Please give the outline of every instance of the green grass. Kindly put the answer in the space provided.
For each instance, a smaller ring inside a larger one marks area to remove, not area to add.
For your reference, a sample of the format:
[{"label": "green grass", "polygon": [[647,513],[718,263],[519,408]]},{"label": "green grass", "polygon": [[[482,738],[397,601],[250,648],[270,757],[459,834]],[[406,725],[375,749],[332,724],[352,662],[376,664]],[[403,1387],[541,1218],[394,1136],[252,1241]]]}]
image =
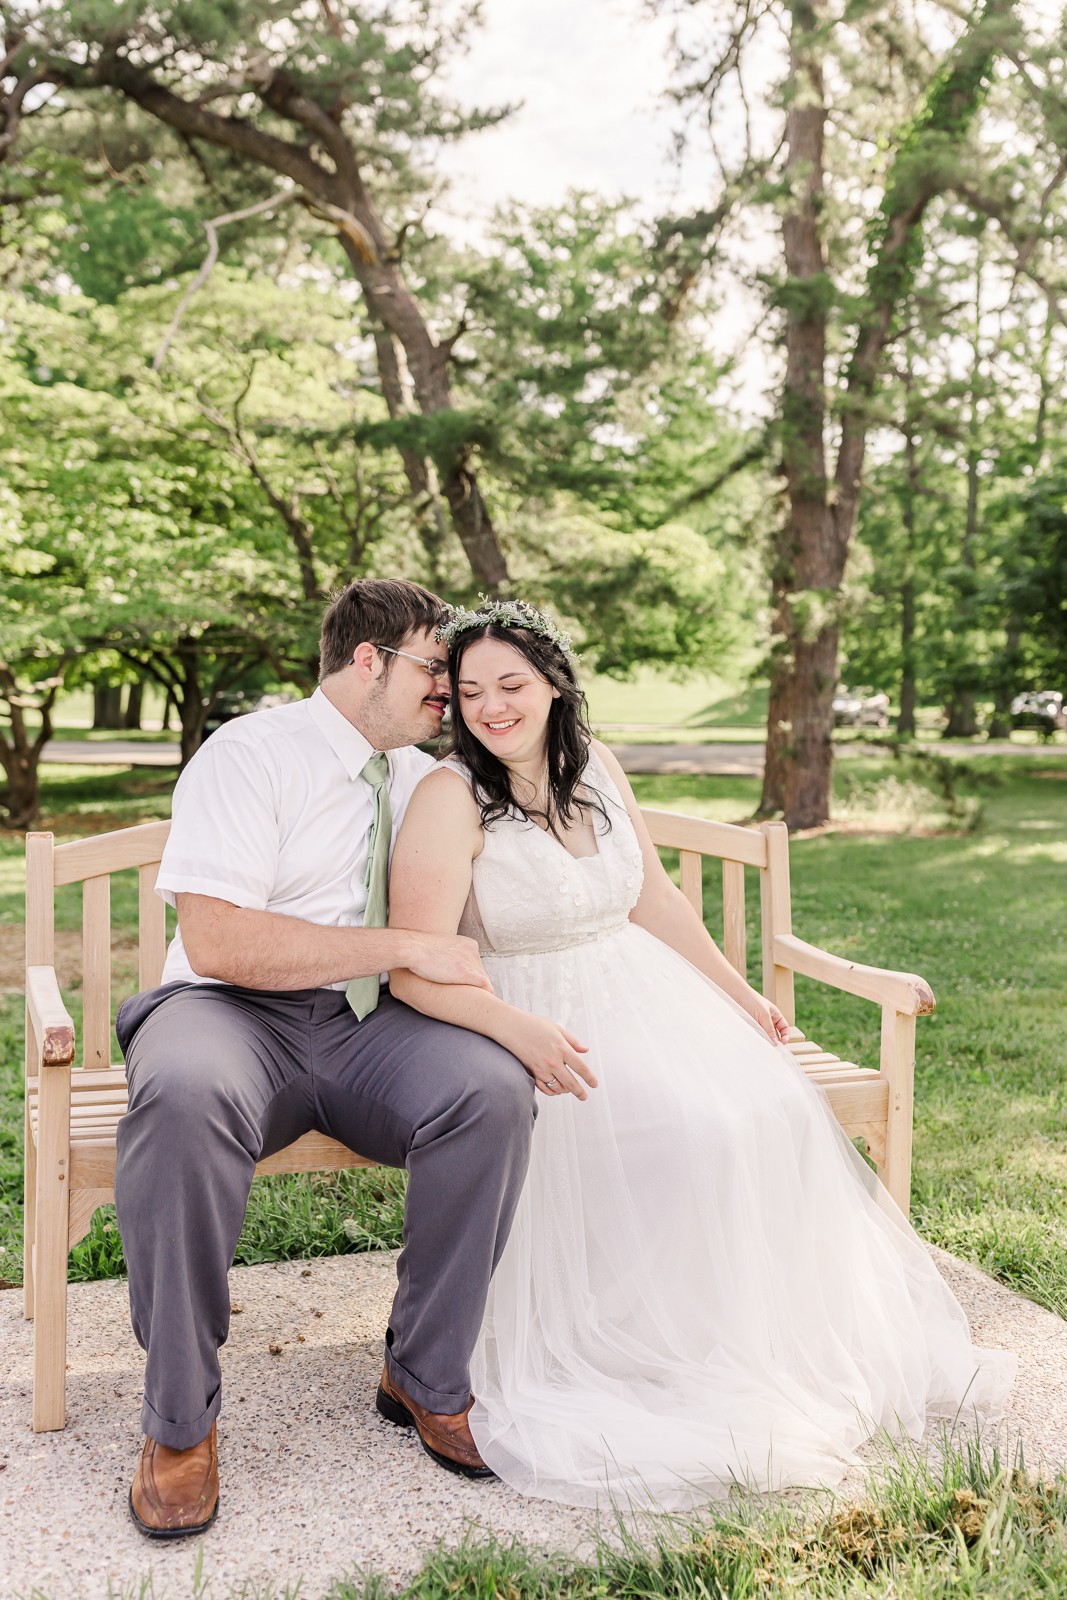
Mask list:
[{"label": "green grass", "polygon": [[[984,809],[976,832],[936,837],[831,834],[792,843],[794,929],[800,936],[855,960],[922,973],[939,998],[937,1014],[919,1021],[913,1219],[924,1235],[1055,1311],[1067,1316],[1067,775],[1065,754],[1051,751],[1029,759],[977,757],[968,765],[995,786],[963,783]],[[398,1244],[404,1175],[360,1172],[338,1176],[257,1179],[237,1260],[256,1261]],[[170,781],[134,772],[109,776],[54,768],[46,784],[47,821],[61,834],[85,833],[166,813]],[[0,1005],[0,1278],[17,1282],[21,1268],[21,1004],[11,996]],[[803,1030],[843,1057],[877,1064],[879,1013],[874,1006],[798,979],[798,1021]],[[633,784],[642,803],[735,821],[752,812],[759,785],[741,779],[638,777]],[[97,1277],[122,1269],[118,1238],[103,1212],[88,1239],[72,1253],[72,1275]],[[0,920],[21,921],[21,839],[0,834]],[[838,769],[841,788],[878,783],[897,770],[890,761],[856,759]],[[132,934],[136,918],[136,885],[128,874],[113,890],[116,922]],[[749,974],[759,982],[757,873],[747,873],[750,926]],[[718,870],[705,869],[708,927],[722,936]],[[80,893],[73,887],[59,891],[58,927],[80,926]],[[80,998],[76,990],[66,997],[76,1017]]]},{"label": "green grass", "polygon": [[594,675],[587,678],[584,684],[593,724],[643,724],[680,725],[686,723],[724,725],[766,723],[767,690],[742,690],[729,680],[712,675],[700,675],[678,680],[649,668],[638,668],[632,681],[622,682]]},{"label": "green grass", "polygon": [[[765,1596],[803,1596],[818,1600],[968,1600],[995,1595],[1000,1600],[1028,1600],[1067,1593],[1067,1480],[1030,1475],[1021,1461],[1004,1465],[998,1455],[965,1442],[953,1444],[931,1463],[910,1449],[889,1450],[859,1499],[846,1503],[828,1495],[779,1496],[772,1503],[743,1495],[692,1519],[664,1518],[604,1526],[591,1559],[547,1555],[472,1529],[456,1550],[434,1549],[403,1593],[403,1600],[745,1600]],[[390,1590],[379,1576],[363,1575],[334,1585],[327,1600],[383,1600]]]}]

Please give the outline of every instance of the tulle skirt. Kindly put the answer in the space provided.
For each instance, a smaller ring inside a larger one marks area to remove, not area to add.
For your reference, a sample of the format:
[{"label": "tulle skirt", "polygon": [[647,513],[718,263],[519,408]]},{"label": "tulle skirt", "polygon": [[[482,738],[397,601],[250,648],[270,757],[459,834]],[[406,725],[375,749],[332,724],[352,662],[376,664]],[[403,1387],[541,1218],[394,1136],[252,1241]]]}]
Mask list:
[{"label": "tulle skirt", "polygon": [[930,1414],[997,1417],[1014,1377],[1015,1356],[973,1348],[966,1319],[919,1239],[841,1130],[822,1091],[729,998],[669,948],[634,924],[564,951],[485,959],[499,997],[562,1024],[586,1044],[600,1085],[586,1100],[539,1097],[531,1165],[510,1238],[494,1277],[472,1369],[472,1431],[483,1457],[509,1485],[525,1493],[577,1505],[632,1504],[681,1511],[741,1484],[763,1490],[840,1481],[863,1441],[879,1428],[918,1439]]}]

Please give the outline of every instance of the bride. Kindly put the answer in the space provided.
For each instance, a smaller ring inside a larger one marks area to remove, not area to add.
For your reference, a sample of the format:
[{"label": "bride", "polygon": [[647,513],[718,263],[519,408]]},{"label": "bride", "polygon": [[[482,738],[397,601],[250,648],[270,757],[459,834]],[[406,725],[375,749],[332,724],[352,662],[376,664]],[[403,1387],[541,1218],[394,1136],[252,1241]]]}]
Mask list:
[{"label": "bride", "polygon": [[785,1018],[732,969],[661,865],[625,776],[611,752],[591,738],[568,641],[542,613],[512,600],[458,614],[439,634],[451,651],[453,754],[419,784],[394,851],[389,901],[395,926],[476,936],[495,992],[435,985],[404,971],[391,973],[392,993],[422,1012],[493,1037],[517,1055],[542,1093],[528,1179],[493,1282],[472,1370],[471,1429],[484,1461],[518,1491],[584,1506],[619,1500],[681,1510],[742,1482],[761,1489],[837,1481],[876,1428],[919,1438],[928,1413],[998,1413],[1014,1376],[1015,1357],[972,1347],[966,1319],[920,1242],[787,1050]]}]

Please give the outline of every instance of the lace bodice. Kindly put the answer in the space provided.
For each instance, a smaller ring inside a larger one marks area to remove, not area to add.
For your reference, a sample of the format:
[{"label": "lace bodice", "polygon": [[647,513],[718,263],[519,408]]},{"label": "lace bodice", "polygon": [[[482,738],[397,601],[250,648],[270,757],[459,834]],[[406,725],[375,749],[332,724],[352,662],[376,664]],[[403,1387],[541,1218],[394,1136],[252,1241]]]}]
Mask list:
[{"label": "lace bodice", "polygon": [[[595,752],[591,751],[583,782],[603,799],[612,825],[593,817],[599,854],[576,860],[552,834],[521,818],[501,819],[485,830],[483,849],[473,863],[472,890],[458,931],[477,940],[482,957],[520,955],[556,951],[599,940],[624,928],[642,888],[643,868],[639,843],[619,792]],[[470,782],[465,766],[450,758],[441,764]]]}]

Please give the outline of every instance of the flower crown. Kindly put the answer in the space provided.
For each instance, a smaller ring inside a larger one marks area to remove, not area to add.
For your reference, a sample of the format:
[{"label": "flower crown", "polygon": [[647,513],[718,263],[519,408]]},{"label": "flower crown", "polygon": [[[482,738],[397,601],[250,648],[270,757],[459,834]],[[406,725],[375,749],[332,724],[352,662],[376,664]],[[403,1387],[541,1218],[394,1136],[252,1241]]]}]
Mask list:
[{"label": "flower crown", "polygon": [[498,600],[481,594],[477,609],[469,611],[449,606],[449,619],[436,629],[435,638],[450,648],[459,633],[492,625],[522,628],[545,637],[572,663],[580,659],[572,647],[571,635],[563,633],[549,617],[528,602],[516,599]]}]

